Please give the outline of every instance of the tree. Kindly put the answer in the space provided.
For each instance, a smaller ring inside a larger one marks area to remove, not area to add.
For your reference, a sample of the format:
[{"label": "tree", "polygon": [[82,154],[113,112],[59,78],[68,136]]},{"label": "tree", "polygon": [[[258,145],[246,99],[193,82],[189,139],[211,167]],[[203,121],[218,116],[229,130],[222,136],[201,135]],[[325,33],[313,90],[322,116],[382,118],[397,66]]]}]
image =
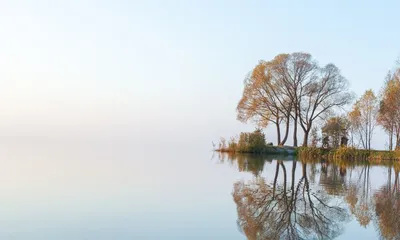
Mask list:
[{"label": "tree", "polygon": [[352,124],[355,128],[364,149],[371,150],[371,140],[377,123],[378,105],[378,101],[373,91],[368,89],[354,105],[352,112],[349,114],[354,118],[351,120]]},{"label": "tree", "polygon": [[358,135],[358,131],[360,122],[360,114],[361,114],[357,106],[353,106],[353,110],[347,114],[348,124],[349,124],[348,129],[348,133],[350,136],[350,145],[353,147],[355,147],[355,140],[354,138]]},{"label": "tree", "polygon": [[330,146],[334,148],[338,148],[340,145],[341,139],[342,137],[346,137],[348,135],[347,131],[349,126],[349,124],[348,120],[344,117],[343,117],[337,116],[339,117],[332,117],[327,120],[322,128],[322,131],[323,137],[329,137],[330,142]]},{"label": "tree", "polygon": [[[293,124],[293,145],[298,146],[297,135],[297,129],[299,124],[304,132],[303,146],[307,146],[308,142],[308,138],[314,122],[318,119],[322,119],[328,116],[335,108],[339,108],[349,103],[352,98],[352,94],[348,90],[348,82],[341,74],[339,69],[332,63],[320,68],[311,55],[307,53],[297,52],[297,53],[277,55],[274,59],[268,62],[262,61],[255,67],[250,76],[246,80],[242,98],[239,103],[237,108],[238,114],[238,119],[245,122],[251,119],[256,121],[259,126],[265,127],[270,122],[276,125],[278,137],[278,144],[283,145],[286,141],[289,131],[291,120]],[[279,125],[284,122],[286,126],[285,136],[282,141]]]},{"label": "tree", "polygon": [[332,111],[337,108],[340,108],[350,103],[353,98],[353,94],[348,89],[348,82],[341,74],[339,69],[334,64],[329,64],[322,68],[319,68],[315,76],[303,86],[301,86],[300,94],[299,111],[300,125],[304,132],[303,146],[307,146],[309,134],[315,120],[319,118],[323,119],[332,114]]},{"label": "tree", "polygon": [[395,135],[396,139],[396,148],[400,148],[400,81],[399,72],[393,74],[389,72],[386,78],[385,84],[382,90],[378,118],[378,124],[382,126],[384,130],[388,133],[389,137],[389,150],[393,150],[394,143],[393,138]]},{"label": "tree", "polygon": [[[268,70],[268,64],[264,61],[260,61],[258,65],[253,70],[249,76],[245,80],[245,85],[242,97],[237,106],[237,117],[239,121],[246,122],[253,119],[259,127],[267,127],[269,123],[273,123],[276,127],[277,131],[277,144],[282,146],[286,142],[289,131],[291,104],[286,102],[289,101],[284,98],[279,83],[272,76]],[[286,122],[286,131],[285,136],[282,141],[281,136],[280,125],[282,122]]]},{"label": "tree", "polygon": [[301,101],[302,91],[307,84],[313,80],[315,75],[318,70],[318,65],[312,58],[311,54],[299,52],[296,52],[291,54],[281,54],[276,56],[269,64],[271,67],[272,76],[279,82],[282,89],[283,89],[282,93],[288,98],[291,105],[291,116],[293,120],[293,144],[296,148],[298,144],[297,135],[297,129],[299,121],[300,105]]}]

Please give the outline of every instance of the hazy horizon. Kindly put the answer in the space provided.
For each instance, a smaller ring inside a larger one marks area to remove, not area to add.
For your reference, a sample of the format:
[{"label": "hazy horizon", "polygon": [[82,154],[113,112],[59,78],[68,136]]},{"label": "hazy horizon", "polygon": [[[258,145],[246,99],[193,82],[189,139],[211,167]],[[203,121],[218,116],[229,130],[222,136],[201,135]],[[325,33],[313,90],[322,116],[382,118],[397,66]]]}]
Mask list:
[{"label": "hazy horizon", "polygon": [[[176,144],[186,142],[192,137],[207,143],[218,140],[220,136],[229,137],[254,128],[252,124],[243,124],[237,121],[235,109],[242,93],[244,76],[262,59],[270,61],[276,54],[300,51],[309,52],[323,65],[331,62],[337,65],[350,83],[352,90],[359,96],[370,87],[378,94],[388,70],[393,67],[400,50],[398,40],[400,36],[396,19],[399,2],[391,1],[384,4],[373,1],[337,1],[333,2],[307,1],[303,3],[266,1],[243,2],[239,1],[172,1],[120,1],[116,2],[92,1],[4,1],[0,10],[0,29],[3,33],[0,42],[0,76],[2,80],[0,131],[1,137],[30,136],[122,137],[140,139],[156,139],[160,142],[172,138]],[[384,149],[387,138],[381,130],[377,130],[373,140],[373,148]],[[275,141],[275,129],[266,129],[268,141]]]}]

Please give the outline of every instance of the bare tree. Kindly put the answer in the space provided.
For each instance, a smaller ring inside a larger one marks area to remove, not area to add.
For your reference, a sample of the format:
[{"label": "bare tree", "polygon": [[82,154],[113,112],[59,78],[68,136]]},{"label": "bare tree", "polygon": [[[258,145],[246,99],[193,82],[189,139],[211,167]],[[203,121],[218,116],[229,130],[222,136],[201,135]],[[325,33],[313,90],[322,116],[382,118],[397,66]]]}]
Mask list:
[{"label": "bare tree", "polygon": [[341,74],[339,69],[334,64],[328,64],[323,68],[319,69],[318,73],[316,73],[314,78],[313,78],[303,86],[301,86],[300,96],[300,100],[298,104],[300,124],[304,132],[303,146],[307,146],[308,142],[309,134],[312,128],[314,122],[318,119],[323,119],[331,114],[333,110],[340,108],[350,103],[353,98],[353,94],[348,89],[348,82]]},{"label": "bare tree", "polygon": [[291,100],[292,106],[291,116],[293,120],[293,144],[296,148],[297,144],[298,146],[297,131],[299,120],[299,111],[301,99],[302,92],[304,87],[305,86],[314,79],[315,74],[318,69],[316,62],[312,58],[311,54],[299,52],[295,53],[289,54],[282,54],[277,56],[269,63],[271,67],[273,77],[278,80],[281,86],[282,92],[285,96]]}]

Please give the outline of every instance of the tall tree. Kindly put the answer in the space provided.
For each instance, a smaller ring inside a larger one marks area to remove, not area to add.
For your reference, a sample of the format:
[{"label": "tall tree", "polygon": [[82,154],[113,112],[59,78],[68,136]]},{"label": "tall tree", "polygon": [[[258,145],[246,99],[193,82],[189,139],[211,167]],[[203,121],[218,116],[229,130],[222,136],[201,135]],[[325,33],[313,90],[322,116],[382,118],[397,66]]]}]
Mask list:
[{"label": "tall tree", "polygon": [[[260,61],[258,65],[253,70],[249,76],[245,80],[245,85],[242,97],[237,106],[237,117],[239,121],[246,122],[253,119],[259,127],[267,127],[269,123],[275,124],[277,131],[277,145],[285,145],[289,131],[291,104],[282,92],[282,86],[272,75],[268,68],[268,64],[264,61]],[[281,137],[281,132],[280,125],[285,121],[286,129],[283,140]]]},{"label": "tall tree", "polygon": [[[298,146],[297,132],[299,124],[304,132],[304,136],[303,145],[307,146],[308,138],[314,122],[318,119],[323,118],[330,114],[336,108],[341,107],[349,103],[352,97],[348,89],[348,82],[341,74],[339,69],[332,63],[320,68],[309,53],[296,52],[291,54],[282,54],[278,55],[272,60],[268,62],[261,61],[253,70],[249,77],[245,80],[245,87],[242,98],[239,103],[237,108],[238,114],[238,119],[242,121],[255,120],[261,126],[265,127],[268,123],[272,123],[276,125],[279,145],[283,145],[287,139],[291,121],[293,124],[293,145]],[[284,122],[286,126],[285,137],[281,140],[280,124]]]},{"label": "tall tree", "polygon": [[367,90],[355,104],[354,104],[352,112],[350,113],[354,118],[354,126],[356,127],[358,135],[364,149],[371,150],[371,141],[377,122],[377,116],[379,108],[378,107],[378,102],[377,98],[372,90]]},{"label": "tall tree", "polygon": [[385,84],[382,90],[378,118],[378,122],[388,134],[389,138],[389,150],[393,150],[394,141],[392,137],[396,137],[396,148],[400,148],[400,82],[399,71],[393,74],[389,72],[386,78]]},{"label": "tall tree", "polygon": [[341,74],[339,69],[334,64],[329,64],[322,68],[319,68],[317,72],[309,82],[306,82],[304,86],[301,86],[299,104],[298,102],[300,125],[304,132],[303,146],[307,146],[308,142],[309,134],[312,128],[314,122],[318,119],[324,119],[328,116],[331,115],[333,110],[340,108],[350,103],[353,98],[353,94],[348,89],[348,82]]},{"label": "tall tree", "polygon": [[272,74],[277,81],[279,82],[283,89],[282,93],[289,98],[292,105],[291,114],[293,121],[293,144],[296,148],[297,144],[298,146],[297,131],[299,121],[299,117],[301,97],[303,88],[307,85],[307,83],[313,80],[316,73],[318,69],[316,62],[312,58],[311,54],[299,52],[297,52],[290,54],[281,54],[275,57],[269,64],[271,66]]}]

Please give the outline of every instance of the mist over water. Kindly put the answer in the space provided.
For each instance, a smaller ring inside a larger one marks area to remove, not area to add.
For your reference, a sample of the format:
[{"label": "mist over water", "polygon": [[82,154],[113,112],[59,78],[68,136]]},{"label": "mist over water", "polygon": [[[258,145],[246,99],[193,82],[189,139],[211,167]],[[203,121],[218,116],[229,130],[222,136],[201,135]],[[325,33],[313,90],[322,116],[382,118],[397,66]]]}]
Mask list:
[{"label": "mist over water", "polygon": [[[246,239],[246,235],[251,232],[246,226],[241,209],[249,209],[250,205],[238,205],[244,197],[241,193],[248,187],[255,188],[260,187],[268,195],[267,186],[273,184],[278,164],[282,164],[277,179],[277,193],[283,194],[284,177],[282,165],[286,167],[286,185],[289,190],[293,180],[297,186],[302,179],[304,164],[298,160],[292,176],[293,158],[237,156],[221,156],[212,152],[210,143],[192,144],[192,148],[177,149],[168,144],[144,145],[132,140],[114,138],[91,140],[67,139],[21,139],[1,141],[0,154],[1,163],[0,172],[0,187],[2,194],[2,202],[0,239],[108,239]],[[320,198],[339,205],[347,215],[335,222],[337,239],[349,239],[356,234],[371,240],[380,234],[375,215],[376,201],[378,193],[387,194],[389,167],[381,166],[338,166],[317,161],[305,164],[310,193],[325,194]],[[367,208],[371,220],[364,226],[360,226],[357,214]],[[396,192],[398,188],[397,172],[392,168],[390,179],[390,190]],[[356,200],[352,211],[352,205],[348,203],[349,194],[353,194]],[[266,234],[264,229],[260,227],[260,234]],[[258,222],[260,226],[265,226],[266,222]],[[260,204],[260,210],[268,207]],[[263,181],[267,185],[258,185]]]}]

